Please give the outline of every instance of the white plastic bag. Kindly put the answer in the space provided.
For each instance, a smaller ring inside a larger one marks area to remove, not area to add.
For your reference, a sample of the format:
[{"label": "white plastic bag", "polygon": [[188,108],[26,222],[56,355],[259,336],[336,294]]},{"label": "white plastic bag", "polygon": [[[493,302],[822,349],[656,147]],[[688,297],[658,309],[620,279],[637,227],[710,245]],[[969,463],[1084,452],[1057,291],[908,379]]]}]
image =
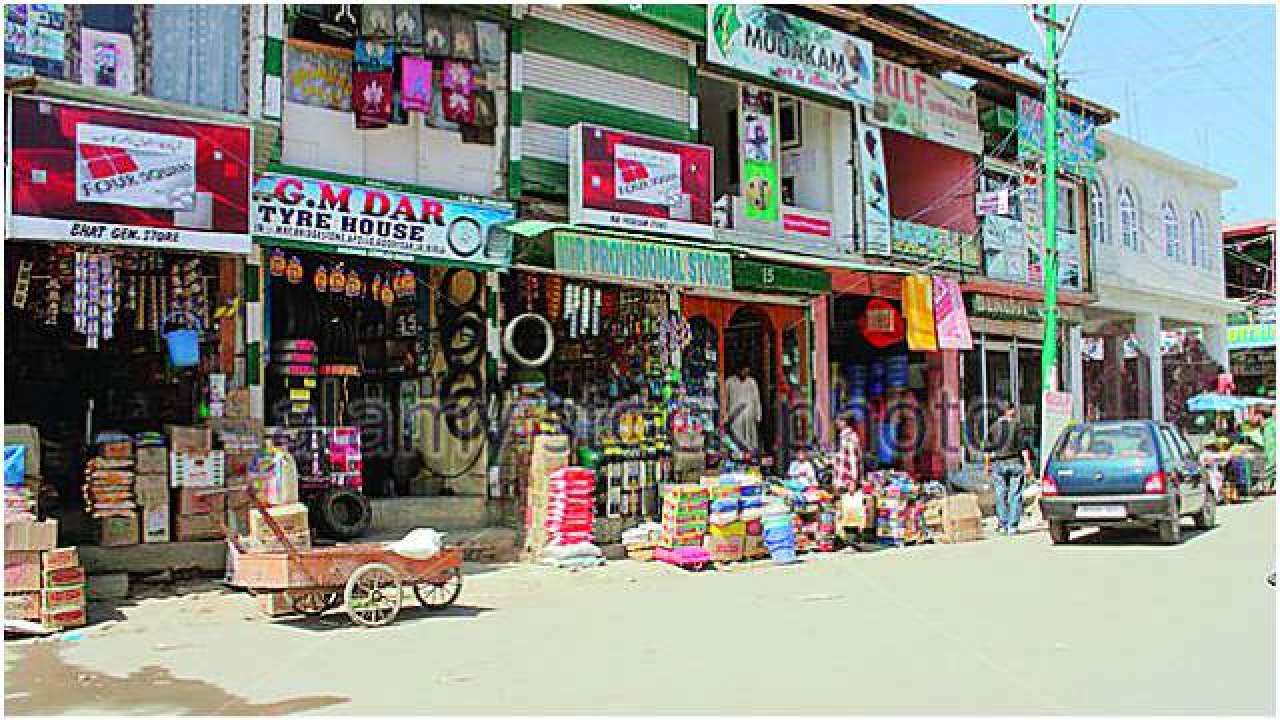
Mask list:
[{"label": "white plastic bag", "polygon": [[397,554],[410,559],[423,560],[433,557],[439,553],[443,547],[445,535],[431,528],[418,528],[409,532],[404,538],[389,544],[388,548]]}]

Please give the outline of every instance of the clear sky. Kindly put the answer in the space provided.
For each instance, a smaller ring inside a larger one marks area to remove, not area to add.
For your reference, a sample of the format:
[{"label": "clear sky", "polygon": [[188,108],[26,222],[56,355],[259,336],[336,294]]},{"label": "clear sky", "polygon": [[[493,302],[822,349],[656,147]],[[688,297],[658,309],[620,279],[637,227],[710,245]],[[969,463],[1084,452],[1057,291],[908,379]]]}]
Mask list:
[{"label": "clear sky", "polygon": [[[1274,5],[1096,5],[1086,4],[1065,52],[1061,68],[1070,91],[1114,109],[1121,115],[1107,129],[1234,179],[1239,186],[1224,195],[1223,210],[1226,222],[1275,217],[1276,125],[1276,19]],[[1043,45],[1022,4],[992,5],[921,5],[926,11],[1042,56]],[[1059,5],[1059,19],[1067,18],[1072,5]]]}]

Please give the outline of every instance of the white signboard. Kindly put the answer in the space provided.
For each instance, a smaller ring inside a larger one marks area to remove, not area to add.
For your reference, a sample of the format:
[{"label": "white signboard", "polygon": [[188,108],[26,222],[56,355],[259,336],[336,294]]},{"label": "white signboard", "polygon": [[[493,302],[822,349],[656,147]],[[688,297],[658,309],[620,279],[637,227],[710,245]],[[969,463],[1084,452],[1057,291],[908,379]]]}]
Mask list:
[{"label": "white signboard", "polygon": [[860,159],[865,231],[865,254],[887,256],[892,253],[892,230],[882,136],[879,127],[863,124],[859,127],[858,144]]},{"label": "white signboard", "polygon": [[99,203],[154,209],[189,211],[195,209],[196,173],[196,142],[194,138],[85,123],[76,125],[76,202]]}]

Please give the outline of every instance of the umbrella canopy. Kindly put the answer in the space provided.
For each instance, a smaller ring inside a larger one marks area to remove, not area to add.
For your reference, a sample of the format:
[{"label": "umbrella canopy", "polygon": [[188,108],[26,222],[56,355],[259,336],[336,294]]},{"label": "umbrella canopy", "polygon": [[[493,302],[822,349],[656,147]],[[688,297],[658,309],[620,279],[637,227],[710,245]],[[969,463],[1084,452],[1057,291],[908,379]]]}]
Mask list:
[{"label": "umbrella canopy", "polygon": [[1224,411],[1244,410],[1253,405],[1274,405],[1275,401],[1269,398],[1233,396],[1214,393],[1204,393],[1193,397],[1188,400],[1188,409],[1194,412],[1213,411]]}]

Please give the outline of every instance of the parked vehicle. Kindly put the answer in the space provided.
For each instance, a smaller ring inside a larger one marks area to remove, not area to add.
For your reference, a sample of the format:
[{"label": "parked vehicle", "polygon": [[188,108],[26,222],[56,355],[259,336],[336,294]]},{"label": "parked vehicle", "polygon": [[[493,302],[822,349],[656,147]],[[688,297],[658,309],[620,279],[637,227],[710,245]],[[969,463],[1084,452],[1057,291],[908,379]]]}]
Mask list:
[{"label": "parked vehicle", "polygon": [[1218,500],[1188,441],[1174,425],[1149,421],[1112,421],[1087,423],[1067,428],[1055,444],[1043,477],[1041,509],[1054,544],[1066,543],[1073,528],[1127,525],[1155,528],[1164,543],[1176,544],[1181,541],[1181,518],[1191,516],[1200,530],[1213,527]]}]

